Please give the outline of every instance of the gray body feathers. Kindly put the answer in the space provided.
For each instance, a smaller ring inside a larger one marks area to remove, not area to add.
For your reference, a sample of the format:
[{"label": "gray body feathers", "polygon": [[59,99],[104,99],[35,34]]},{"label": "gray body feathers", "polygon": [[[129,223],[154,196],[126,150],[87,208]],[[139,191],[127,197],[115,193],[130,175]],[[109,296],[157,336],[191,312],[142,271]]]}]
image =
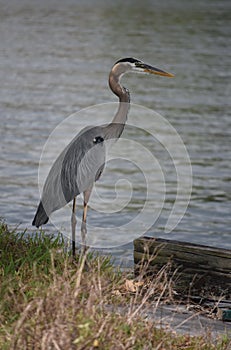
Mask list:
[{"label": "gray body feathers", "polygon": [[45,183],[43,190],[42,197],[40,202],[32,224],[38,227],[47,222],[51,213],[63,207],[72,200],[79,194],[91,188],[94,182],[98,180],[103,170],[105,161],[105,144],[104,146],[105,127],[97,126],[95,127],[88,127],[82,130],[61,153],[53,164],[47,177]]}]

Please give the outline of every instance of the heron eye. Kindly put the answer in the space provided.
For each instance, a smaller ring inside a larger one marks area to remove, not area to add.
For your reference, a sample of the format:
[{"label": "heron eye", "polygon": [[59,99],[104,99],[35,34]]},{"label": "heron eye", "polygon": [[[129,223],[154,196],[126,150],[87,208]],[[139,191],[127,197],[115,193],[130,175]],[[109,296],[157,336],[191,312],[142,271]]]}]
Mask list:
[{"label": "heron eye", "polygon": [[135,66],[139,68],[144,68],[144,64],[141,62],[137,62],[136,61]]},{"label": "heron eye", "polygon": [[103,142],[104,141],[103,137],[99,136],[97,136],[93,139],[93,143],[97,144]]}]

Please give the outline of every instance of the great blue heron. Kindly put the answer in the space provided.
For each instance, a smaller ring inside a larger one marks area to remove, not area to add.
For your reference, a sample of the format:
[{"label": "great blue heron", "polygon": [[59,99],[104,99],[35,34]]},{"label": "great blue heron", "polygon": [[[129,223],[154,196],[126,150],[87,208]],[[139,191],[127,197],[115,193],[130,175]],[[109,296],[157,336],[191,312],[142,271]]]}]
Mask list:
[{"label": "great blue heron", "polygon": [[105,141],[119,138],[123,131],[127,118],[130,100],[130,95],[128,90],[120,84],[120,79],[126,72],[137,72],[154,74],[169,77],[173,77],[174,75],[157,68],[151,66],[135,58],[124,58],[116,62],[111,69],[109,76],[109,85],[113,93],[119,97],[119,104],[118,109],[111,123],[107,125],[84,128],[70,143],[63,151],[56,160],[52,166],[45,182],[40,203],[39,204],[32,225],[39,227],[48,222],[51,213],[61,208],[73,200],[71,223],[72,229],[72,251],[75,256],[75,240],[76,218],[75,212],[76,206],[76,197],[82,192],[84,196],[82,223],[81,230],[83,240],[84,240],[86,228],[87,206],[94,182],[100,178],[104,167],[105,155]]}]

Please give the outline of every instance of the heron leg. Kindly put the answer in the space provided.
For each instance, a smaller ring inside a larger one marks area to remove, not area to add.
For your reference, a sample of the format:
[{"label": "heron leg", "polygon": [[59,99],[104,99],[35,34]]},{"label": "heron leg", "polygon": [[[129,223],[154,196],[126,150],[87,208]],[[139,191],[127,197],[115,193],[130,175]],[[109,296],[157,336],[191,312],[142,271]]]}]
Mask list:
[{"label": "heron leg", "polygon": [[72,234],[72,254],[74,258],[75,256],[75,238],[76,226],[76,222],[77,222],[75,213],[76,209],[76,196],[73,200],[72,214],[71,218]]},{"label": "heron leg", "polygon": [[83,248],[86,252],[87,247],[86,244],[86,240],[87,230],[86,225],[87,215],[88,203],[92,189],[92,187],[85,191],[84,192],[84,203],[82,219],[81,232]]},{"label": "heron leg", "polygon": [[83,215],[82,218],[81,230],[82,242],[84,249],[86,248],[86,240],[87,230],[86,226],[87,210],[87,206],[88,204],[84,201]]}]

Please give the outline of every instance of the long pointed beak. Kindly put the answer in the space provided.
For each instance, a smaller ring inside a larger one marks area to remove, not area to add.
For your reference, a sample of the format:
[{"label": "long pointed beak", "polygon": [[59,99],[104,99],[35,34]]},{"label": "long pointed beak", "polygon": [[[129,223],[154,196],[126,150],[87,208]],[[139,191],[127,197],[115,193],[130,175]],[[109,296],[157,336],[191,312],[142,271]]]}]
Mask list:
[{"label": "long pointed beak", "polygon": [[153,67],[147,64],[142,63],[140,64],[136,64],[137,67],[141,69],[142,69],[142,71],[146,73],[159,75],[162,76],[170,77],[174,77],[174,74],[164,71],[158,68]]},{"label": "long pointed beak", "polygon": [[151,73],[149,74],[154,74],[162,76],[170,77],[170,78],[174,77],[174,74],[170,73],[154,67],[149,66],[143,70],[145,71],[143,72]]},{"label": "long pointed beak", "polygon": [[174,74],[170,73],[154,67],[145,64],[144,67],[145,65],[144,70],[144,72],[148,73],[153,74],[169,77],[174,77]]}]

